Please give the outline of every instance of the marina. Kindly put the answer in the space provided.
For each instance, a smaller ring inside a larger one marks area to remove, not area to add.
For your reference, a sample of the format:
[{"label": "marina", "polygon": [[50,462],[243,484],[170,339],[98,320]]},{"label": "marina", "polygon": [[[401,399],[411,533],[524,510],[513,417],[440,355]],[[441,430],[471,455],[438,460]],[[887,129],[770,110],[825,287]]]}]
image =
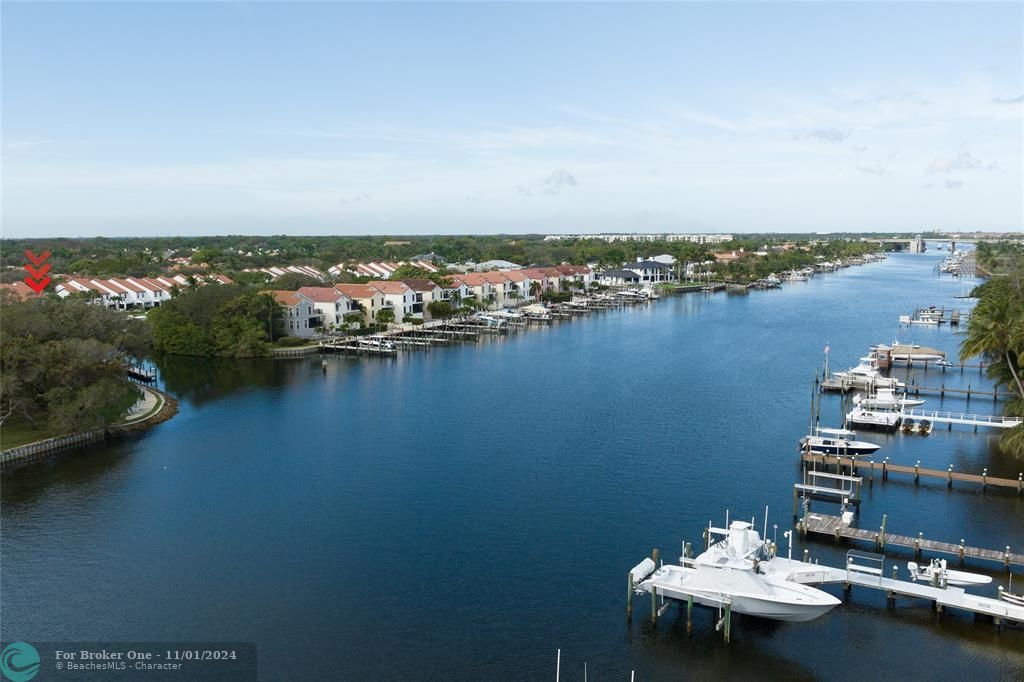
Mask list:
[{"label": "marina", "polygon": [[[715,630],[722,630],[724,642],[730,643],[733,613],[773,620],[801,622],[817,619],[842,602],[816,586],[839,583],[848,598],[853,585],[881,592],[892,605],[898,596],[931,601],[937,612],[947,608],[987,617],[997,626],[1007,622],[1024,623],[1024,607],[1006,600],[975,595],[954,584],[988,585],[987,576],[947,570],[944,561],[928,573],[928,584],[921,584],[921,571],[915,562],[907,565],[910,581],[900,580],[900,567],[894,563],[887,567],[885,555],[848,550],[844,567],[835,567],[805,560],[792,560],[792,538],[787,530],[788,558],[777,556],[777,545],[752,529],[753,524],[735,520],[725,528],[708,527],[704,533],[709,547],[695,559],[688,556],[690,544],[685,543],[678,565],[661,562],[659,549],[628,571],[627,620],[632,620],[634,594],[650,594],[650,620],[654,625],[672,604],[686,605],[686,634],[692,633],[694,604],[717,611]],[[838,537],[862,539],[835,517],[808,515],[798,528],[802,532],[833,532]],[[925,550],[951,553],[952,546],[927,540],[886,534],[883,520],[881,550],[887,543],[913,547],[918,558]],[[990,551],[960,546],[956,550],[960,557],[991,559]],[[1024,556],[1005,554],[1005,564],[1024,562]],[[766,510],[765,533],[768,525]]]},{"label": "marina", "polygon": [[[656,546],[673,565],[686,537],[699,555],[708,516],[728,508],[758,515],[756,530],[775,541],[773,524],[763,533],[763,503],[779,521],[777,559],[789,554],[784,531],[793,530],[792,559],[845,570],[847,550],[873,550],[873,542],[799,533],[788,523],[794,483],[803,483],[797,442],[809,433],[807,399],[826,342],[835,367],[851,366],[923,300],[949,306],[966,284],[931,274],[934,255],[896,254],[881,262],[742,296],[698,293],[614,308],[500,333],[451,326],[428,351],[401,349],[389,357],[340,352],[279,360],[155,358],[159,388],[179,398],[179,416],[137,438],[99,446],[4,478],[3,528],[5,625],[31,641],[49,632],[70,639],[93,633],[121,641],[174,639],[183,629],[208,639],[225,630],[260,646],[260,673],[276,680],[295,677],[286,660],[306,658],[305,674],[320,679],[376,679],[385,668],[396,678],[534,679],[551,675],[556,644],[571,661],[587,661],[593,678],[670,679],[692,669],[729,680],[763,676],[821,680],[843,675],[1008,678],[1024,665],[1024,633],[1008,620],[998,630],[987,615],[948,607],[939,618],[928,597],[900,597],[889,611],[886,591],[831,581],[811,586],[844,602],[809,622],[774,621],[732,612],[727,646],[718,608],[695,605],[687,638],[686,601],[666,597],[656,627],[649,620],[650,593],[633,594],[633,627],[624,624],[623,577]],[[874,526],[884,512],[894,532],[996,551],[1024,549],[1020,493],[994,479],[1017,481],[1021,464],[995,450],[1000,429],[937,425],[928,437],[856,431],[855,440],[881,446],[837,472],[832,454],[818,472],[862,478],[852,526]],[[889,372],[904,384],[973,392],[922,395],[927,409],[998,414],[984,370],[915,366]],[[1003,563],[924,551],[920,564],[941,556],[958,570],[990,569],[994,582],[966,590],[992,600],[1009,586]],[[937,348],[956,360],[957,336],[917,326],[899,341]],[[844,395],[821,393],[821,426],[841,427]],[[266,604],[279,604],[282,583],[297,609],[280,612],[294,623],[284,635],[266,615]],[[382,556],[409,555],[400,580],[380,590]],[[887,545],[886,579],[895,560],[905,583],[914,548]],[[812,501],[813,510],[840,516],[841,495]],[[906,657],[906,650],[944,651],[956,647],[958,657]],[[814,475],[808,485],[857,488],[855,483]],[[38,567],[62,557],[59,581],[47,578]],[[261,528],[260,544],[238,534],[241,523]],[[879,302],[859,294],[882,287],[895,293]],[[587,570],[564,570],[571,559],[586,562]],[[123,605],[115,614],[103,606],[118,598]],[[468,577],[486,572],[494,578],[485,584]],[[885,469],[884,458],[911,472]],[[71,588],[76,600],[56,598]]]}]

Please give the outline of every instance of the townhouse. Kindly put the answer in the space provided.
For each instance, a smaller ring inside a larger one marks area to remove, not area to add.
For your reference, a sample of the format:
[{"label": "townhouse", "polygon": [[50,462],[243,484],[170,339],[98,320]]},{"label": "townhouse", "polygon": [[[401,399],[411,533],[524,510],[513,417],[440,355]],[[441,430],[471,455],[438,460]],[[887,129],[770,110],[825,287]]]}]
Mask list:
[{"label": "townhouse", "polygon": [[297,291],[269,290],[260,293],[272,296],[283,309],[284,325],[284,331],[289,336],[307,338],[316,334],[321,328],[321,317],[310,299]]},{"label": "townhouse", "polygon": [[447,301],[449,297],[445,289],[432,280],[424,279],[404,279],[399,281],[411,290],[413,297],[412,313],[414,317],[418,317],[422,319],[432,319],[429,310],[429,304],[435,301]]},{"label": "townhouse", "polygon": [[384,307],[393,309],[395,322],[402,322],[408,317],[413,317],[413,306],[415,302],[415,293],[406,285],[400,281],[371,281],[366,284],[381,293],[384,299]]},{"label": "townhouse", "polygon": [[179,274],[174,276],[97,278],[80,276],[69,276],[55,286],[55,292],[61,299],[76,294],[89,294],[98,303],[104,306],[123,310],[141,308],[152,308],[169,299],[179,290],[204,285],[209,283],[232,284],[232,279],[222,275],[209,275],[187,276]]},{"label": "townhouse", "polygon": [[[527,268],[517,271],[530,280],[530,285],[528,285],[528,292],[532,290],[537,292],[530,297],[539,299],[544,292],[551,291],[555,292],[559,291],[559,286],[561,278],[561,274],[556,271],[545,268]],[[539,285],[536,287],[531,286],[535,281]],[[554,271],[554,277],[550,274]]]},{"label": "townhouse", "polygon": [[337,276],[343,272],[347,272],[358,276],[382,278],[389,278],[400,267],[404,265],[412,265],[430,274],[440,272],[440,268],[428,260],[411,260],[407,261],[388,262],[386,261],[362,263],[339,263],[329,268],[328,272],[332,275]]},{"label": "townhouse", "polygon": [[494,286],[480,273],[469,273],[462,275],[450,275],[448,280],[462,283],[467,289],[469,295],[463,298],[474,298],[488,307],[494,306],[496,300],[496,296]]},{"label": "townhouse", "polygon": [[375,323],[377,311],[384,307],[385,301],[383,294],[378,290],[365,284],[337,284],[333,287],[347,296],[356,304],[355,308],[362,312],[364,322],[368,324]]},{"label": "townhouse", "polygon": [[315,309],[321,317],[320,323],[325,330],[340,329],[346,326],[345,316],[354,313],[363,314],[354,300],[341,291],[333,287],[302,287],[296,291],[311,301]]},{"label": "townhouse", "polygon": [[262,268],[249,268],[242,270],[245,272],[261,272],[269,276],[271,281],[275,280],[284,275],[289,273],[303,275],[324,281],[328,278],[323,272],[312,266],[304,265],[290,265],[279,267],[274,266]]}]

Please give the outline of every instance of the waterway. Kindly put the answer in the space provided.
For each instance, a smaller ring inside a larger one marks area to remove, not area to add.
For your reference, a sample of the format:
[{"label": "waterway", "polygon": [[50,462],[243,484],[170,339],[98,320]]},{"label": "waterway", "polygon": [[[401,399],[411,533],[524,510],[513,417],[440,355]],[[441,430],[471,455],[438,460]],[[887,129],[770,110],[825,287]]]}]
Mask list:
[{"label": "waterway", "polygon": [[[914,678],[1020,679],[1024,666],[1024,633],[907,600],[888,610],[883,595],[855,588],[849,602],[811,623],[785,624],[735,617],[730,646],[714,630],[712,612],[699,609],[692,638],[675,610],[651,628],[643,599],[632,627],[625,622],[625,572],[657,546],[671,560],[685,539],[698,545],[709,518],[762,517],[767,504],[780,534],[791,523],[792,485],[799,477],[796,442],[807,431],[813,382],[828,344],[832,367],[853,366],[870,345],[898,338],[955,352],[961,338],[948,328],[898,328],[898,317],[921,305],[970,306],[957,298],[973,284],[933,273],[942,253],[908,254],[746,296],[690,294],[480,343],[381,360],[329,357],[324,375],[318,358],[249,362],[160,359],[161,386],[180,398],[180,414],[136,439],[89,449],[3,477],[0,544],[2,640],[253,641],[259,646],[261,679],[551,679],[560,647],[563,679],[582,679],[585,662],[591,679],[644,679],[784,677],[791,679]],[[895,478],[867,489],[858,524],[873,529],[887,513],[889,531],[994,548],[1024,548],[1024,498],[1007,491]],[[1015,477],[1024,465],[997,452],[995,435],[956,426],[927,436],[868,434],[894,462]],[[922,385],[990,387],[977,370],[935,372],[909,374]],[[992,399],[929,398],[926,407],[992,413]],[[846,547],[808,540],[811,556],[841,566]],[[822,402],[822,423],[838,424],[842,399],[829,395]],[[992,564],[993,592],[1006,576]]]}]

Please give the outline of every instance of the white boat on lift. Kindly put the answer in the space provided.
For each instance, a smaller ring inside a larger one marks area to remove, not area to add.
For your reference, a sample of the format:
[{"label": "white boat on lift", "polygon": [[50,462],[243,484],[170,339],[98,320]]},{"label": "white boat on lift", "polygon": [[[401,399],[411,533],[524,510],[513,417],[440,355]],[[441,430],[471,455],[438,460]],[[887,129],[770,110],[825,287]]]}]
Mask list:
[{"label": "white boat on lift", "polygon": [[885,387],[892,389],[902,388],[904,384],[896,379],[883,376],[875,364],[875,360],[871,355],[860,358],[860,363],[856,366],[847,370],[833,372],[831,377],[839,379],[850,386],[857,388],[870,389]]},{"label": "white boat on lift", "polygon": [[859,395],[854,397],[854,408],[846,416],[847,425],[857,426],[892,431],[899,427],[902,418],[902,411],[894,408],[867,408],[861,405],[861,399]]},{"label": "white boat on lift", "polygon": [[880,447],[879,445],[862,441],[852,440],[856,433],[850,430],[820,427],[815,429],[815,434],[806,436],[800,440],[801,451],[824,454],[847,456],[852,457],[870,455],[877,451]]},{"label": "white boat on lift", "polygon": [[907,567],[910,573],[912,580],[916,581],[959,586],[974,586],[991,584],[992,580],[990,576],[948,569],[946,559],[931,559],[930,565],[920,565],[914,562],[908,562]]},{"label": "white boat on lift", "polygon": [[876,391],[874,395],[862,398],[860,404],[862,407],[870,409],[901,409],[905,407],[910,407],[919,406],[925,403],[925,400],[907,398],[905,395],[897,395],[893,389],[880,387]]},{"label": "white boat on lift", "polygon": [[651,581],[661,596],[684,600],[691,596],[696,603],[715,608],[722,608],[727,602],[733,612],[775,620],[798,622],[813,620],[841,603],[839,599],[819,589],[788,580],[790,571],[774,569],[772,545],[761,538],[749,522],[733,521],[727,529],[708,527],[711,536],[725,536],[695,559],[681,558],[682,565],[664,565],[657,568],[649,558],[633,569],[634,585],[642,581]]},{"label": "white boat on lift", "polygon": [[364,347],[379,350],[394,350],[395,346],[393,342],[381,337],[364,337],[358,339],[357,344]]}]

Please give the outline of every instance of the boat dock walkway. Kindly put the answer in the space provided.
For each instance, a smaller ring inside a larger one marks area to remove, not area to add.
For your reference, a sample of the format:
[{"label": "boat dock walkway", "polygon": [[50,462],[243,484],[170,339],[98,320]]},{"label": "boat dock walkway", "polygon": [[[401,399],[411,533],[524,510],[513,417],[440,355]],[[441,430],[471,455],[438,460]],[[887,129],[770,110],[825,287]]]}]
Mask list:
[{"label": "boat dock walkway", "polygon": [[1010,552],[1009,545],[1002,551],[967,546],[963,542],[956,544],[926,539],[920,533],[915,537],[888,533],[886,529],[886,519],[884,515],[882,525],[876,531],[853,527],[843,523],[841,517],[809,512],[797,522],[797,530],[804,535],[812,534],[832,537],[836,542],[841,539],[854,540],[872,543],[875,548],[882,551],[889,545],[911,548],[919,558],[924,551],[954,556],[962,561],[968,558],[1001,563],[1008,570],[1011,565],[1024,565],[1024,554]]},{"label": "boat dock walkway", "polygon": [[800,459],[804,465],[810,464],[828,466],[834,463],[839,471],[847,469],[855,473],[867,473],[869,485],[873,483],[876,470],[879,472],[883,481],[888,479],[889,474],[894,473],[913,475],[916,484],[922,476],[945,480],[949,488],[956,481],[980,484],[983,488],[988,486],[1003,487],[1016,490],[1018,494],[1024,493],[1024,472],[1019,473],[1017,479],[988,476],[986,468],[980,475],[958,472],[954,472],[952,464],[945,470],[922,468],[919,462],[913,466],[899,465],[890,463],[887,458],[879,462],[839,456],[803,452]]},{"label": "boat dock walkway", "polygon": [[1024,419],[995,415],[983,415],[919,409],[904,409],[902,413],[904,419],[927,420],[933,423],[939,423],[965,425],[977,427],[981,426],[1006,429],[1015,427],[1024,423]]}]

